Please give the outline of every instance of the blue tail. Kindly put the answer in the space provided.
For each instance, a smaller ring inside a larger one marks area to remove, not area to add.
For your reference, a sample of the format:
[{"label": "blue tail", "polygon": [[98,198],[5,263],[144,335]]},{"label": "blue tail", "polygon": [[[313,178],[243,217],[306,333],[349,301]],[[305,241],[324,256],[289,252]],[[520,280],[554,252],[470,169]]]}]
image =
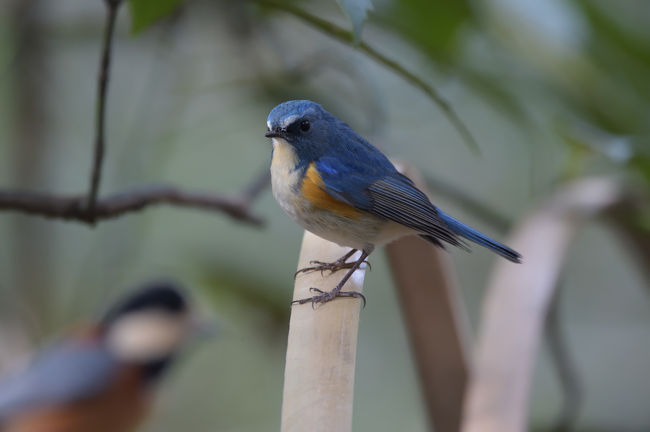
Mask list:
[{"label": "blue tail", "polygon": [[492,239],[478,231],[446,214],[438,209],[439,216],[444,220],[450,230],[456,234],[464,238],[489,249],[509,260],[516,263],[521,263],[521,255],[517,252],[506,246]]}]

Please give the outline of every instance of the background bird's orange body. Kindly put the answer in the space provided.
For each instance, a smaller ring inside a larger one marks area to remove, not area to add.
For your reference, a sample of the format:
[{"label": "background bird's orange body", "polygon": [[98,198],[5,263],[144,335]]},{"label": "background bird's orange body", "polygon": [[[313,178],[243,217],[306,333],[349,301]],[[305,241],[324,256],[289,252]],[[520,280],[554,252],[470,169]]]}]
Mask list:
[{"label": "background bird's orange body", "polygon": [[64,405],[44,408],[28,411],[11,419],[0,431],[5,432],[133,432],[145,417],[150,405],[150,397],[143,384],[141,371],[137,367],[127,366],[122,369],[107,390],[96,396]]}]

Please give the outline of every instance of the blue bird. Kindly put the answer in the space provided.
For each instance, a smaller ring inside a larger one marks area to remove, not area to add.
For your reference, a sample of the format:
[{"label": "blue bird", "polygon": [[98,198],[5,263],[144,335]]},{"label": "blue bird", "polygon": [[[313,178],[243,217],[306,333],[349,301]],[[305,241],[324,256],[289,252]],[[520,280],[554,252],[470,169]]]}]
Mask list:
[{"label": "blue bird", "polygon": [[[417,235],[440,247],[445,243],[466,248],[463,238],[485,247],[513,262],[519,263],[521,257],[519,253],[455,219],[432,204],[425,194],[418,189],[410,179],[399,172],[384,154],[355,132],[351,127],[328,112],[318,104],[307,100],[291,100],[274,107],[268,116],[266,137],[272,138],[273,147],[271,164],[272,188],[275,199],[289,216],[308,231],[352,250],[333,263],[314,262],[316,266],[298,270],[305,271],[350,269],[333,291],[326,292],[313,287],[314,297],[297,300],[292,303],[325,303],[337,297],[364,297],[359,293],[341,291],[342,287],[375,248],[407,235]],[[357,261],[346,262],[358,249],[362,252]]]}]

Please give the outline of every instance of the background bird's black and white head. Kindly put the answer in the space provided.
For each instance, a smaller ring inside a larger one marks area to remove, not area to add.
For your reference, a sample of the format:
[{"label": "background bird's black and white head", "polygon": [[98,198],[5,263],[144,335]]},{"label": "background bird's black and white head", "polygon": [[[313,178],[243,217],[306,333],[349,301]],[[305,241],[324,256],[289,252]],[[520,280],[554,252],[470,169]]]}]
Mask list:
[{"label": "background bird's black and white head", "polygon": [[158,281],[144,285],[109,309],[100,323],[101,329],[107,348],[121,361],[145,365],[163,363],[172,358],[183,345],[194,329],[194,321],[185,292],[178,284],[168,281]]}]

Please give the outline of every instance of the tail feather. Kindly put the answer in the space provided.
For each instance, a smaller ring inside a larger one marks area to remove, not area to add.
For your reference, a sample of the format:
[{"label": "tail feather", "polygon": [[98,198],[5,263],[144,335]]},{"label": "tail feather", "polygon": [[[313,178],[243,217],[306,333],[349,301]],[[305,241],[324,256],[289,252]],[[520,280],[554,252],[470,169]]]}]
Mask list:
[{"label": "tail feather", "polygon": [[484,234],[450,216],[439,210],[438,211],[440,217],[447,225],[450,230],[456,234],[464,238],[489,249],[509,260],[516,263],[521,263],[521,255],[512,249],[490,238]]}]

